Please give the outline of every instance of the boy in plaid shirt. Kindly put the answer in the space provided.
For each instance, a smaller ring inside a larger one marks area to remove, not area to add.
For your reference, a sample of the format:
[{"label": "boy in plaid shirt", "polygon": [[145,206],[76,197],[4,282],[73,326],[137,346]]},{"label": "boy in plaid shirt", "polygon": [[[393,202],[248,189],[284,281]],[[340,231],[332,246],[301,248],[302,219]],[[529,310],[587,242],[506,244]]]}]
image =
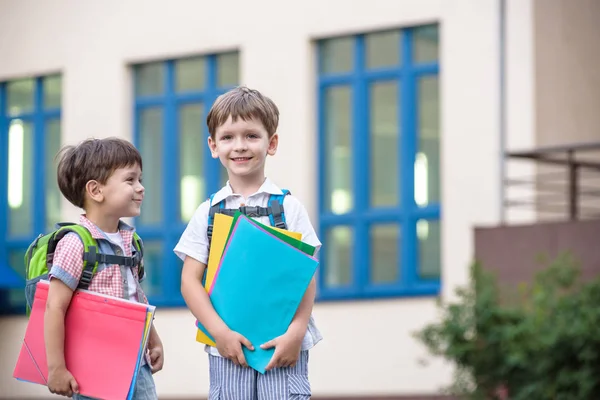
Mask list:
[{"label": "boy in plaid shirt", "polygon": [[[138,216],[144,195],[142,183],[142,161],[140,153],[130,142],[116,138],[86,140],[76,146],[67,146],[62,150],[58,167],[58,185],[63,195],[74,205],[84,209],[85,214],[81,215],[79,223],[87,228],[98,244],[100,252],[108,254],[132,256],[135,248],[132,244],[134,229],[120,220],[121,218]],[[78,384],[66,367],[64,355],[64,319],[74,291],[77,287],[82,274],[84,245],[76,234],[68,233],[57,245],[50,273],[50,284],[45,315],[45,336],[48,366],[48,387],[50,392],[82,400],[88,398],[78,394]],[[143,276],[139,276],[138,268],[99,263],[96,273],[90,283],[89,290],[144,303],[148,303],[140,284]],[[152,374],[163,368],[163,345],[153,325],[149,335],[147,358],[141,364],[133,399],[138,400],[158,399]]]}]

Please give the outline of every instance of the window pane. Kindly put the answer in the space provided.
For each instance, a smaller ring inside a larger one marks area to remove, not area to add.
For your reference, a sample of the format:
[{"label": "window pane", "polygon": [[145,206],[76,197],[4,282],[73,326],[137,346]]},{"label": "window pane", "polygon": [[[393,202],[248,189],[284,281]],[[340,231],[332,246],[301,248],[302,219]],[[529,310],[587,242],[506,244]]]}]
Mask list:
[{"label": "window pane", "polygon": [[135,66],[135,78],[136,96],[149,96],[162,94],[164,90],[164,63],[161,62],[153,63]]},{"label": "window pane", "polygon": [[[17,249],[15,250],[10,250],[8,254],[9,262],[9,266],[15,271],[17,275],[25,279],[25,269],[24,258],[26,249]],[[25,311],[25,306],[26,302],[25,293],[24,289],[20,288],[13,288],[7,290],[7,299],[9,307],[22,307],[23,314]]]},{"label": "window pane", "polygon": [[204,89],[206,84],[206,59],[203,57],[193,57],[195,58],[190,58],[178,60],[175,63],[176,89],[178,92],[185,91],[200,91]]},{"label": "window pane", "polygon": [[143,182],[146,194],[144,200],[141,211],[140,220],[141,224],[156,224],[162,221],[163,209],[163,195],[162,184],[163,178],[162,137],[163,115],[161,109],[153,108],[141,111],[139,119],[140,127],[140,149],[143,161]]},{"label": "window pane", "polygon": [[22,79],[13,81],[7,83],[7,108],[9,116],[13,116],[25,113],[32,112],[34,108],[34,95],[35,79]]},{"label": "window pane", "polygon": [[400,35],[399,31],[389,31],[385,32],[379,32],[366,35],[366,47],[367,67],[370,68],[396,66],[400,64]]},{"label": "window pane", "polygon": [[58,187],[56,174],[57,168],[56,156],[60,149],[61,141],[61,129],[60,120],[54,119],[46,122],[46,166],[45,170],[46,178],[46,186],[45,190],[46,196],[46,230],[49,231],[53,228],[55,224],[61,220],[61,194]]},{"label": "window pane", "polygon": [[441,264],[441,226],[440,221],[435,221],[419,220],[416,226],[419,243],[419,266],[418,271],[420,277],[424,279],[435,279],[440,278]]},{"label": "window pane", "polygon": [[336,214],[343,214],[353,209],[352,174],[351,133],[352,126],[351,121],[351,89],[347,87],[333,87],[326,89],[324,110],[326,147],[325,160],[325,208]]},{"label": "window pane", "polygon": [[7,300],[10,308],[16,308],[16,312],[23,314],[25,314],[26,308],[26,304],[25,293],[24,289],[19,288],[15,289],[13,288],[6,291],[8,294]]},{"label": "window pane", "polygon": [[437,203],[441,201],[440,168],[440,142],[439,119],[439,86],[437,77],[427,77],[420,80],[418,85],[419,111],[419,144],[418,151],[415,162],[415,202],[420,206],[425,206],[431,203]]},{"label": "window pane", "polygon": [[25,280],[25,267],[24,260],[26,249],[18,249],[14,250],[9,250],[9,266],[21,277]]},{"label": "window pane", "polygon": [[399,258],[400,260],[399,241],[400,231],[398,225],[382,225],[372,227],[370,232],[371,254],[371,269],[370,267],[371,282],[376,283],[393,283],[398,281],[399,277]]},{"label": "window pane", "polygon": [[416,28],[413,30],[414,50],[413,58],[417,62],[437,61],[439,58],[439,42],[438,25],[429,25]]},{"label": "window pane", "polygon": [[200,203],[207,197],[205,185],[205,172],[203,166],[205,154],[206,141],[203,135],[203,108],[202,104],[194,104],[184,106],[179,109],[180,145],[180,167],[181,179],[180,183],[181,196],[180,219],[185,222],[189,221]]},{"label": "window pane", "polygon": [[399,202],[398,176],[399,168],[399,129],[398,84],[394,82],[383,82],[372,85],[370,89],[370,116],[371,166],[371,206],[396,206]]},{"label": "window pane", "polygon": [[225,53],[217,55],[218,81],[218,87],[229,86],[234,86],[238,85],[239,79],[239,52],[232,52],[230,53]]},{"label": "window pane", "polygon": [[156,296],[160,296],[162,293],[162,278],[163,276],[161,267],[163,264],[163,254],[161,242],[155,241],[144,241],[144,258],[145,278],[142,283],[142,287],[147,297]]},{"label": "window pane", "polygon": [[9,216],[9,236],[21,236],[31,234],[33,228],[32,224],[33,202],[33,132],[31,123],[15,119],[10,122],[8,136],[8,194]]},{"label": "window pane", "polygon": [[353,69],[353,51],[354,37],[342,37],[340,38],[336,38],[323,40],[320,44],[320,57],[321,73],[337,73],[348,72]]},{"label": "window pane", "polygon": [[61,108],[61,90],[62,80],[61,75],[47,76],[43,81],[44,107],[47,108]]},{"label": "window pane", "polygon": [[340,226],[328,230],[326,234],[326,271],[325,282],[328,287],[348,286],[352,282],[352,252],[354,241],[353,232],[350,227]]}]

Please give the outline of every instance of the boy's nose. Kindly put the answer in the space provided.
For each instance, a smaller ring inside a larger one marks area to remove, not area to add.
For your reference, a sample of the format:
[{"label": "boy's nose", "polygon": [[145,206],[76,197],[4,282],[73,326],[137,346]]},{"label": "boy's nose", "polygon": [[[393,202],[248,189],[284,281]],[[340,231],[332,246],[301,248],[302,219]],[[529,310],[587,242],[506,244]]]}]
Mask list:
[{"label": "boy's nose", "polygon": [[236,139],[235,148],[234,146],[235,151],[245,151],[247,148],[247,144],[245,140],[243,139],[238,139],[237,141]]}]

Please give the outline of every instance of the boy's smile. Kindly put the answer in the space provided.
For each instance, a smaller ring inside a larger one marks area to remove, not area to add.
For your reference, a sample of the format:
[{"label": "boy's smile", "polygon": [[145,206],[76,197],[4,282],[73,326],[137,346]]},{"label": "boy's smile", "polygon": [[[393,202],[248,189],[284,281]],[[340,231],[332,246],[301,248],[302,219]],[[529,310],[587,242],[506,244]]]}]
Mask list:
[{"label": "boy's smile", "polygon": [[252,157],[238,157],[236,158],[232,158],[233,161],[237,163],[243,163],[252,159]]}]

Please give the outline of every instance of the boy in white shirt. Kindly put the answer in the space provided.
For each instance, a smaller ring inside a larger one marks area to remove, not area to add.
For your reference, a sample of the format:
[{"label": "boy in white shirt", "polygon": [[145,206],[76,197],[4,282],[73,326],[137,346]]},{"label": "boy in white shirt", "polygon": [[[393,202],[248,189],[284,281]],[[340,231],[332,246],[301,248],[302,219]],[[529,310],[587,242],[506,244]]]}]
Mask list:
[{"label": "boy in white shirt", "polygon": [[[304,207],[299,200],[283,191],[265,176],[265,163],[267,155],[275,156],[279,138],[276,132],[279,120],[279,110],[271,100],[257,91],[243,87],[239,87],[219,96],[206,118],[210,135],[208,143],[212,156],[219,159],[228,172],[229,180],[224,187],[199,206],[173,251],[184,261],[181,283],[182,294],[191,312],[215,339],[216,347],[206,346],[209,357],[210,390],[209,399],[229,398],[244,399],[309,399],[311,394],[308,376],[308,351],[322,339],[311,314],[317,285],[313,278],[286,333],[266,343],[251,343],[240,334],[229,329],[215,311],[201,283],[209,255],[208,219],[211,209],[215,210],[224,202],[224,209],[237,209],[244,206],[263,211],[256,220],[264,224],[270,225],[270,217],[263,212],[271,209],[269,199],[273,196],[283,196],[284,223],[285,228],[302,234],[302,240],[318,249],[321,245]],[[242,351],[242,345],[251,350],[256,346],[266,349],[275,347],[274,354],[264,375],[248,367]],[[277,214],[275,221],[281,226],[282,218]]]}]

